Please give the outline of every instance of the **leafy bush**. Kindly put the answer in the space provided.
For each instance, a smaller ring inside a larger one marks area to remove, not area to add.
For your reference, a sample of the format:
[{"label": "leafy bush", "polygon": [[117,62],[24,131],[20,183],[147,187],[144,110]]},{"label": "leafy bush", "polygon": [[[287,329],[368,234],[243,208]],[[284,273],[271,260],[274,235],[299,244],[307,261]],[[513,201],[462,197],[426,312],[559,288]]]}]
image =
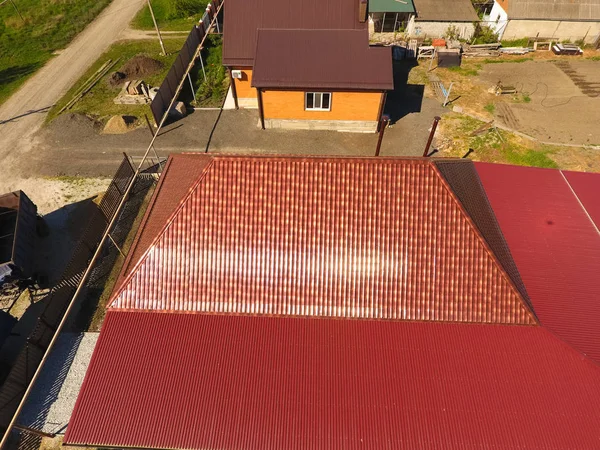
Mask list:
[{"label": "leafy bush", "polygon": [[193,16],[202,12],[206,8],[207,2],[206,0],[173,0],[170,12],[168,18],[170,19],[185,18]]},{"label": "leafy bush", "polygon": [[487,26],[483,26],[478,22],[474,23],[475,28],[473,38],[473,44],[489,44],[498,42],[498,36],[493,29]]},{"label": "leafy bush", "polygon": [[454,25],[449,25],[446,31],[443,36],[445,38],[448,40],[454,41],[459,39],[460,35],[460,31],[458,27]]},{"label": "leafy bush", "polygon": [[[220,36],[212,35],[208,39],[207,54],[205,64],[206,80],[201,83],[196,93],[198,103],[212,102],[216,103],[221,101],[225,93],[225,83],[226,71],[222,63],[222,40]],[[203,75],[198,76],[203,77]]]}]

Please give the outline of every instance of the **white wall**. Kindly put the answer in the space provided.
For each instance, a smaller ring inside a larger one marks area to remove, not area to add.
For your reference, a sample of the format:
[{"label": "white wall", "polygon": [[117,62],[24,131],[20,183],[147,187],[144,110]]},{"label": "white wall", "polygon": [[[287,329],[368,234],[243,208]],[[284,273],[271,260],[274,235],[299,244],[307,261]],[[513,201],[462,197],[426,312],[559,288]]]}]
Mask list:
[{"label": "white wall", "polygon": [[550,38],[561,41],[570,40],[573,42],[585,38],[585,43],[593,43],[600,34],[600,21],[596,22],[545,21],[538,20],[510,20],[507,25],[502,37],[502,39],[517,39],[529,37],[535,37],[539,35],[540,38]]},{"label": "white wall", "polygon": [[407,29],[407,33],[412,37],[425,37],[434,38],[443,37],[450,26],[456,26],[458,29],[460,34],[460,38],[465,39],[470,39],[474,32],[474,27],[472,23],[468,22],[437,22],[415,21],[409,23],[409,27]]},{"label": "white wall", "polygon": [[508,15],[500,5],[495,1],[489,16],[485,18],[487,23],[486,24],[496,32],[501,39],[504,32],[508,22]]}]

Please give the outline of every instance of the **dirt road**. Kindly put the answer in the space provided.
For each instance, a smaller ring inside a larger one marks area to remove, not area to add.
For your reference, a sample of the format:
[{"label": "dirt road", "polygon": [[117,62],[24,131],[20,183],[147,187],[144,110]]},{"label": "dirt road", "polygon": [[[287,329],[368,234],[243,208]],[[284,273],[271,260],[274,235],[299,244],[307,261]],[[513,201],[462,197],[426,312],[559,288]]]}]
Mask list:
[{"label": "dirt road", "polygon": [[0,192],[18,188],[19,179],[28,178],[25,161],[34,147],[32,140],[34,134],[42,125],[48,110],[83,75],[85,71],[114,41],[118,40],[136,13],[144,5],[144,0],[114,0],[107,8],[57,56],[52,59],[30,79],[6,102],[0,108]]}]

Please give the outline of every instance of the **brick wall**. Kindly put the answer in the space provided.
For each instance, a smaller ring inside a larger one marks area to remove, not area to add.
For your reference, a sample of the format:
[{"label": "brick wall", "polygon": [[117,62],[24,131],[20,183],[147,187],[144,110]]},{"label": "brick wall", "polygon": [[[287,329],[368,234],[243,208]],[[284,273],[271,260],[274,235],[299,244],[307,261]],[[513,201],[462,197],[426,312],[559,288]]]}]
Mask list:
[{"label": "brick wall", "polygon": [[333,92],[331,99],[331,111],[305,111],[305,93],[301,91],[263,91],[263,100],[264,114],[266,119],[290,119],[313,120],[335,120],[358,121],[377,121],[382,97],[382,92]]},{"label": "brick wall", "polygon": [[251,98],[255,99],[257,95],[255,88],[251,87],[252,75],[252,68],[247,67],[245,68],[241,67],[237,67],[232,70],[242,70],[242,79],[235,79],[236,90],[238,98]]}]

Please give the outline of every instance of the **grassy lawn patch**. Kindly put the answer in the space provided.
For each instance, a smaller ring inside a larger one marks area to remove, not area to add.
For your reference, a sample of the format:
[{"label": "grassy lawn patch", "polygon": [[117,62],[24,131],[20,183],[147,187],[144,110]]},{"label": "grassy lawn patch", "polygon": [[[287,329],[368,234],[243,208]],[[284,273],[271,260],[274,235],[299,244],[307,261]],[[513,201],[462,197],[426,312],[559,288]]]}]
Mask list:
[{"label": "grassy lawn patch", "polygon": [[535,59],[531,57],[525,57],[509,59],[507,58],[504,59],[501,57],[497,59],[485,59],[483,62],[487,64],[511,63],[523,63],[528,61],[532,61]]},{"label": "grassy lawn patch", "polygon": [[470,149],[474,150],[468,155],[471,160],[547,168],[559,168],[555,158],[556,154],[566,151],[574,152],[578,149],[547,146],[522,138],[515,134],[495,128],[490,128],[490,124],[470,117],[458,114],[449,114],[441,121],[440,134],[442,138],[442,145],[440,145],[440,156],[451,157],[463,157]]},{"label": "grassy lawn patch", "polygon": [[527,47],[530,41],[528,38],[521,38],[523,39],[507,40],[503,40],[501,41],[502,47]]},{"label": "grassy lawn patch", "polygon": [[[162,31],[189,31],[193,25],[197,23],[201,18],[209,1],[207,0],[151,0],[152,7],[159,27]],[[145,30],[153,30],[154,26],[148,6],[146,4],[143,9],[137,14],[131,24],[133,28]]]},{"label": "grassy lawn patch", "polygon": [[496,107],[494,103],[490,102],[491,103],[487,103],[484,107],[485,110],[492,115],[494,114],[495,110]]},{"label": "grassy lawn patch", "polygon": [[152,86],[160,86],[184,42],[186,38],[170,39],[166,42],[167,50],[170,54],[166,57],[160,55],[160,44],[154,40],[132,41],[119,42],[115,44],[97,60],[69,91],[50,111],[47,118],[48,122],[55,118],[60,110],[73,96],[84,83],[109,59],[116,60],[120,58],[119,62],[81,99],[67,112],[75,112],[87,114],[104,122],[114,115],[131,115],[141,118],[145,114],[151,115],[149,105],[124,105],[116,104],[112,101],[118,94],[122,87],[112,87],[108,81],[111,74],[125,64],[128,60],[137,55],[145,55],[162,63],[162,69],[153,75],[141,77],[146,83]]},{"label": "grassy lawn patch", "polygon": [[479,73],[477,69],[475,68],[470,67],[466,66],[454,66],[456,67],[451,67],[447,69],[453,73],[457,73],[464,76],[477,76]]},{"label": "grassy lawn patch", "polygon": [[53,52],[63,48],[98,15],[111,0],[74,0],[66,1],[18,0],[16,4],[24,20],[22,20],[10,4],[6,3],[0,7],[0,105],[15,91],[38,69],[51,58]]}]

